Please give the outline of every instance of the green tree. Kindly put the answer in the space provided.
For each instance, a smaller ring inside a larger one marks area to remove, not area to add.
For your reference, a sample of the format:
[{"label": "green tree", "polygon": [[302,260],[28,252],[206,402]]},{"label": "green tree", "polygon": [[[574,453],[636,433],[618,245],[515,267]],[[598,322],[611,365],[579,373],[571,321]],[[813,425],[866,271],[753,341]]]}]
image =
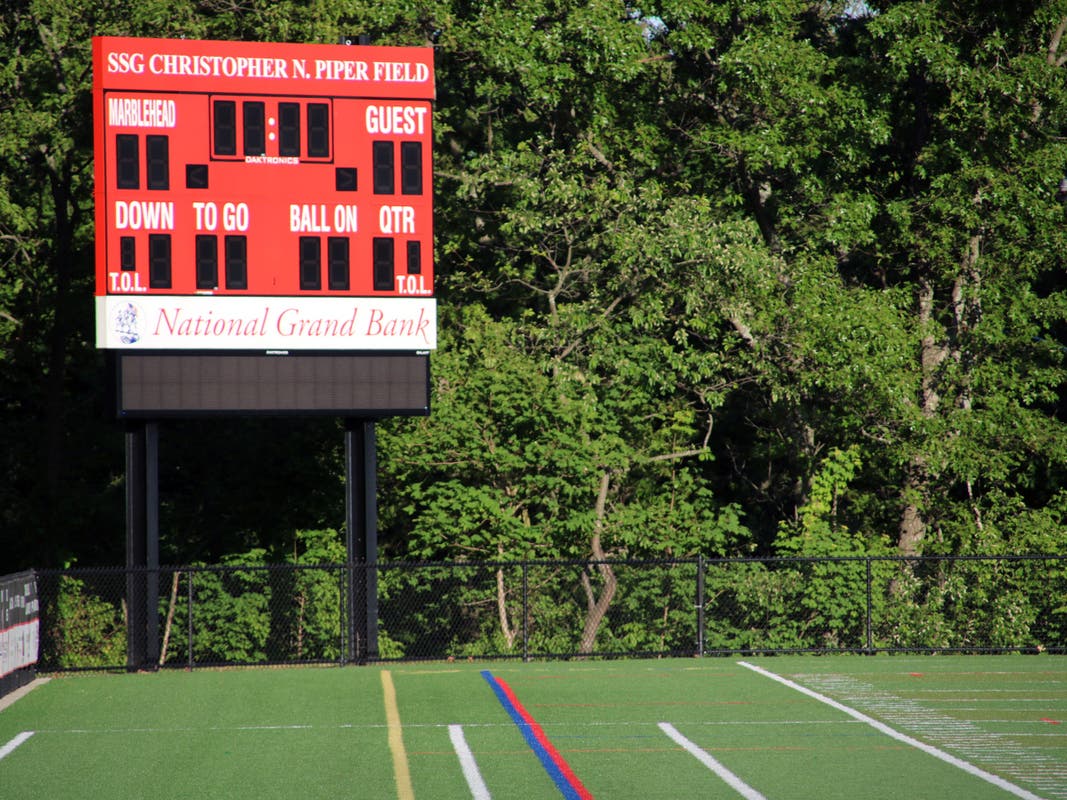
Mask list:
[{"label": "green tree", "polygon": [[[3,557],[56,563],[65,553],[119,560],[122,502],[120,435],[100,410],[103,370],[91,340],[90,40],[92,33],[332,42],[341,34],[366,33],[379,43],[436,45],[436,249],[441,346],[433,356],[433,415],[379,426],[382,543],[389,558],[593,558],[597,567],[544,582],[566,583],[581,602],[581,650],[634,639],[613,557],[862,552],[967,553],[1057,549],[1067,507],[1064,478],[1064,207],[1054,194],[1067,164],[1066,5],[1058,0],[1015,6],[948,0],[857,3],[665,0],[641,7],[613,2],[388,2],[100,3],[18,0],[0,19],[0,356],[5,484],[0,487]],[[342,517],[340,431],[333,422],[292,426],[272,449],[273,423],[176,424],[162,478],[165,551],[174,559],[279,549],[295,530],[335,528]],[[505,642],[517,631],[513,570],[501,568],[485,597],[461,595],[467,609],[485,609]],[[748,587],[795,596],[803,576],[752,571]],[[288,462],[273,479],[252,468],[281,457]],[[783,642],[810,634],[783,627]]]},{"label": "green tree", "polygon": [[[11,567],[29,557],[55,563],[74,553],[75,543],[66,526],[75,512],[91,516],[102,512],[74,463],[107,473],[106,462],[97,456],[95,429],[80,430],[73,420],[95,414],[92,367],[85,357],[91,322],[92,159],[91,155],[89,37],[99,17],[92,3],[19,2],[8,5],[0,20],[0,240],[0,394],[5,423],[0,433],[6,479],[2,486],[2,552],[25,552]],[[72,461],[69,454],[82,447],[90,457]]]},{"label": "green tree", "polygon": [[1044,507],[1054,496],[1063,464],[1063,427],[1057,413],[1062,374],[1062,211],[1052,191],[1063,170],[1062,4],[1040,4],[1018,14],[953,3],[870,4],[864,17],[846,16],[832,6],[728,4],[703,9],[668,3],[660,15],[678,64],[674,117],[682,121],[689,183],[715,195],[724,214],[741,213],[757,222],[767,254],[762,276],[738,297],[751,300],[728,320],[756,355],[755,381],[725,404],[744,436],[724,443],[752,473],[740,475],[750,519],[789,520],[804,508],[826,449],[859,447],[863,470],[840,513],[850,528],[893,541],[904,554],[932,547],[966,551],[1005,546],[1014,528],[1005,507]]}]

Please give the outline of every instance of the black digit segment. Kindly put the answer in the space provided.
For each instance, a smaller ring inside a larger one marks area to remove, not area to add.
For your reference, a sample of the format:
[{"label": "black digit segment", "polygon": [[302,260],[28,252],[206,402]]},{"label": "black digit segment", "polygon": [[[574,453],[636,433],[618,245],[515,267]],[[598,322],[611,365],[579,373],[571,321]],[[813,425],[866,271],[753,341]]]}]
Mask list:
[{"label": "black digit segment", "polygon": [[289,157],[299,157],[301,153],[301,143],[300,104],[293,102],[281,102],[278,107],[279,139],[279,155]]},{"label": "black digit segment", "polygon": [[136,238],[132,236],[122,236],[120,239],[120,268],[124,271],[131,271],[136,269]]},{"label": "black digit segment", "polygon": [[247,237],[242,235],[226,235],[225,240],[225,284],[227,289],[234,290],[247,290]]},{"label": "black digit segment", "polygon": [[415,240],[407,241],[406,247],[407,253],[407,273],[412,275],[417,274],[421,274],[421,242]]},{"label": "black digit segment", "polygon": [[309,103],[307,107],[308,139],[308,156],[314,158],[328,158],[330,154],[329,105],[325,103]]},{"label": "black digit segment", "polygon": [[172,278],[171,247],[171,236],[167,234],[149,234],[149,287],[155,289],[171,289]]},{"label": "black digit segment", "polygon": [[389,141],[375,141],[372,148],[373,162],[373,188],[374,194],[395,194],[394,168],[394,144]]},{"label": "black digit segment", "polygon": [[345,237],[328,237],[328,286],[329,290],[346,291],[350,289],[350,248],[349,239]]},{"label": "black digit segment", "polygon": [[390,291],[394,289],[395,277],[394,240],[390,238],[376,237],[373,241],[373,287],[375,291]]},{"label": "black digit segment", "polygon": [[299,277],[301,290],[321,290],[321,243],[319,238],[303,236],[299,241]]},{"label": "black digit segment", "polygon": [[169,190],[169,137],[161,135],[147,135],[146,139],[147,185],[148,190]]},{"label": "black digit segment", "polygon": [[214,290],[218,285],[218,264],[217,237],[213,235],[196,235],[196,288],[200,290]]},{"label": "black digit segment", "polygon": [[422,175],[422,143],[415,141],[406,141],[401,143],[401,193],[405,195],[421,195],[423,182]]},{"label": "black digit segment", "polygon": [[216,100],[213,104],[213,153],[218,156],[235,156],[237,152],[236,147],[237,135],[236,102],[228,100]]},{"label": "black digit segment", "polygon": [[242,114],[243,118],[243,149],[244,155],[263,156],[266,152],[265,109],[264,102],[243,102]]},{"label": "black digit segment", "polygon": [[116,168],[117,189],[140,189],[139,153],[139,136],[128,134],[117,134],[116,139]]}]

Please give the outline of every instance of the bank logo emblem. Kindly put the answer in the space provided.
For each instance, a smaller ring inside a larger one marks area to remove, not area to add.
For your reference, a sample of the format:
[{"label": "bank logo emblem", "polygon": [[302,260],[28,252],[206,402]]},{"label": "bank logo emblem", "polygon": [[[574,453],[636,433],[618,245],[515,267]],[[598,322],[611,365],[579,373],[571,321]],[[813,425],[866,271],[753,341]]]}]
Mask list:
[{"label": "bank logo emblem", "polygon": [[129,345],[137,343],[141,337],[141,315],[137,306],[132,303],[126,303],[115,310],[112,321],[112,328],[122,344]]}]

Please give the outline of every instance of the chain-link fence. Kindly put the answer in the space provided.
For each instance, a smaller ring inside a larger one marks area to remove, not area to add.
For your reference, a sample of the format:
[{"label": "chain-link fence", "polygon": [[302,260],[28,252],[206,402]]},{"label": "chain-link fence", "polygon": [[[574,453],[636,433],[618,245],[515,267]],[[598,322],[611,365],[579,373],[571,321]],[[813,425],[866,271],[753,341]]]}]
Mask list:
[{"label": "chain-link fence", "polygon": [[[521,659],[788,652],[927,652],[1067,651],[1067,556],[1006,556],[996,557],[705,559],[658,561],[447,563],[388,563],[369,565],[166,567],[159,570],[94,569],[46,570],[37,572],[41,611],[41,671],[167,666],[502,658]],[[130,631],[130,607],[147,602],[147,631]],[[138,638],[146,641],[147,661],[133,646]]]}]

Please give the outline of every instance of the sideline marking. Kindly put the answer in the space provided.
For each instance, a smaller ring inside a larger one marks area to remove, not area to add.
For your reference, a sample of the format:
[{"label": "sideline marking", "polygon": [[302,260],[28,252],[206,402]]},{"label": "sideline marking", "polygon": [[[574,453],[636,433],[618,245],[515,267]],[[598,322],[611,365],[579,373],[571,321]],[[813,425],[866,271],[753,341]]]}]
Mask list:
[{"label": "sideline marking", "polygon": [[408,760],[402,736],[402,730],[396,698],[396,693],[391,674],[388,670],[382,670],[381,677],[388,732],[388,742],[393,761],[394,773],[397,789],[398,800],[414,800],[414,794],[411,782]]},{"label": "sideline marking", "polygon": [[19,699],[27,694],[34,689],[47,683],[52,679],[48,677],[37,677],[29,683],[19,688],[0,698],[0,711],[4,710]]},{"label": "sideline marking", "polygon": [[7,756],[28,739],[34,735],[34,731],[23,731],[17,735],[0,749],[0,761]]},{"label": "sideline marking", "polygon": [[485,784],[473,755],[465,738],[462,726],[453,723],[449,728],[449,735],[461,765],[462,770],[472,794],[473,800],[490,800],[491,796]]},{"label": "sideline marking", "polygon": [[877,720],[852,708],[788,679],[760,667],[740,660],[739,665],[771,679],[834,708],[870,726],[888,736],[918,749],[1012,794],[1025,800],[1044,800],[1040,796],[1032,793],[1000,777],[946,752],[900,732]]},{"label": "sideline marking", "polygon": [[520,730],[527,743],[537,756],[557,787],[567,800],[593,800],[592,795],[575,774],[561,754],[552,744],[541,727],[523,706],[507,683],[486,670],[481,672],[482,677],[488,682],[499,700]]},{"label": "sideline marking", "polygon": [[683,735],[670,723],[661,722],[657,725],[666,735],[695,757],[747,800],[766,800],[765,796],[747,784],[708,753]]}]

